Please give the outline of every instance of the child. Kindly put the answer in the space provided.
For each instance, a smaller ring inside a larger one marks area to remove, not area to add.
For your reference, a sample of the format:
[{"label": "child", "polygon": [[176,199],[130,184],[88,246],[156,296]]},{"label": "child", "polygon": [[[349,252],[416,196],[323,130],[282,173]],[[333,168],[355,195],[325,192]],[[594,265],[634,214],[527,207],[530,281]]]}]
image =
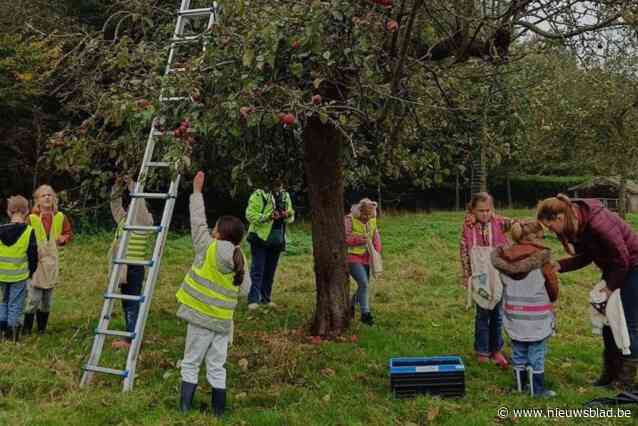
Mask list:
[{"label": "child", "polygon": [[7,201],[7,212],[11,223],[0,226],[0,287],[2,291],[2,297],[0,305],[0,341],[4,338],[17,343],[20,338],[20,330],[19,321],[21,317],[25,298],[27,281],[37,269],[38,261],[38,251],[36,238],[32,228],[25,223],[29,211],[28,202],[23,196],[12,196]]},{"label": "child", "polygon": [[547,339],[553,334],[554,324],[553,302],[558,298],[558,280],[550,258],[550,250],[542,244],[543,232],[542,224],[535,220],[514,222],[511,229],[511,234],[515,244],[508,248],[500,248],[492,253],[492,262],[501,273],[504,288],[503,299],[505,328],[512,341],[512,360],[516,383],[519,392],[529,384],[531,396],[553,397],[556,393],[545,388],[544,377],[544,363]]},{"label": "child", "polygon": [[[115,237],[111,247],[110,259],[117,257],[117,249],[119,245],[119,240],[126,222],[127,212],[123,206],[122,193],[128,180],[128,192],[134,192],[135,182],[126,178],[122,180],[118,179],[112,189],[111,194],[111,208],[112,216],[117,225]],[[145,275],[145,267],[140,265],[121,265],[118,279],[122,294],[137,296],[141,294]],[[150,232],[138,231],[132,231],[129,236],[127,252],[125,256],[126,260],[148,261],[150,256],[147,249]],[[139,305],[138,301],[122,300],[126,330],[131,333],[135,331],[139,310]],[[145,199],[139,199],[136,215],[133,221],[133,225],[142,226],[151,226],[155,223],[152,214],[148,211]],[[131,340],[127,338],[113,341],[112,347],[116,349],[129,349]]]},{"label": "child", "polygon": [[191,232],[195,253],[195,259],[176,296],[180,305],[176,316],[188,322],[184,356],[181,365],[182,382],[181,387],[180,410],[185,412],[191,409],[198,380],[198,374],[202,361],[206,359],[207,377],[212,389],[212,402],[213,412],[216,417],[221,417],[225,411],[226,391],[226,371],[224,365],[226,361],[228,346],[233,334],[233,315],[240,293],[245,296],[250,288],[250,280],[245,269],[245,259],[240,247],[245,231],[245,227],[241,220],[232,216],[222,216],[217,222],[211,236],[208,229],[202,192],[204,181],[204,173],[200,171],[195,177],[193,183],[194,189],[190,199]]},{"label": "child", "polygon": [[[508,219],[498,216],[494,214],[492,197],[488,193],[482,192],[473,195],[468,205],[468,214],[464,223],[460,247],[460,253],[463,275],[463,285],[470,290],[470,281],[474,272],[475,276],[479,271],[472,271],[472,263],[486,269],[492,268],[489,258],[489,253],[495,248],[509,244],[505,233],[512,222]],[[508,362],[501,351],[504,344],[501,331],[502,325],[501,300],[494,300],[492,309],[486,309],[476,304],[474,348],[477,354],[479,363],[487,363],[491,357],[494,362],[502,368],[508,368]],[[493,269],[490,277],[498,279],[498,274]],[[489,283],[500,288],[500,283]]]},{"label": "child", "polygon": [[34,231],[38,244],[39,260],[38,267],[28,286],[27,306],[25,312],[23,331],[25,335],[30,335],[32,330],[35,316],[38,333],[43,334],[46,330],[51,309],[53,291],[58,281],[60,266],[63,256],[63,247],[70,242],[73,236],[71,224],[68,218],[58,210],[58,199],[56,193],[50,185],[41,185],[34,193],[34,207],[28,221]]},{"label": "child", "polygon": [[381,251],[381,240],[377,226],[376,211],[377,203],[365,198],[351,208],[351,213],[345,217],[345,241],[348,252],[347,261],[350,274],[357,283],[358,288],[351,302],[351,316],[354,317],[356,303],[360,306],[362,323],[372,326],[374,321],[369,305],[368,288],[370,273],[370,255],[367,248],[367,241],[371,240],[377,253]]}]

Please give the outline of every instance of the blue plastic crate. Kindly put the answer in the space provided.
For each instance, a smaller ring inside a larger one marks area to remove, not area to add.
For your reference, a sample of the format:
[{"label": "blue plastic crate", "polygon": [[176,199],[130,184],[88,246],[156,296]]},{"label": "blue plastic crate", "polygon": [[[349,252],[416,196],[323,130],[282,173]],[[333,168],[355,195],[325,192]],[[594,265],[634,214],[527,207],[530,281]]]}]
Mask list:
[{"label": "blue plastic crate", "polygon": [[391,358],[389,364],[391,390],[397,398],[414,396],[418,394],[430,394],[448,397],[457,397],[465,395],[465,368],[461,356],[434,356],[430,357],[405,357]]}]

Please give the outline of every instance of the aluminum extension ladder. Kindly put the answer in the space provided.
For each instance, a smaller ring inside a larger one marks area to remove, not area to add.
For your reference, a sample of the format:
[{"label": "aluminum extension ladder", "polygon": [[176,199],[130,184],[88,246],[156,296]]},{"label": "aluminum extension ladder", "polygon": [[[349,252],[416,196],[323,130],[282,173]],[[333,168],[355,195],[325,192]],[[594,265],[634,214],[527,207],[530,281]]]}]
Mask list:
[{"label": "aluminum extension ladder", "polygon": [[[171,163],[153,161],[156,138],[166,133],[156,129],[156,123],[160,122],[160,117],[156,117],[151,126],[139,175],[134,191],[130,194],[131,200],[116,256],[113,260],[113,266],[109,275],[108,286],[89,358],[85,365],[80,385],[84,387],[90,383],[95,373],[111,374],[123,378],[123,391],[132,390],[136,374],[136,366],[142,342],[145,325],[149,314],[151,301],[159,274],[161,260],[175,205],[180,178],[179,173],[173,178],[166,193],[144,193],[144,179],[151,168],[170,167]],[[216,15],[219,9],[215,2],[211,7],[190,9],[191,0],[182,0],[178,10],[175,31],[171,41],[165,76],[183,70],[173,66],[179,45],[199,42],[203,39],[202,35],[185,35],[184,30],[189,19],[198,18],[208,18],[207,31],[216,21]],[[131,338],[125,369],[121,370],[103,367],[99,364],[104,344],[107,336]],[[108,329],[114,306],[119,299],[140,303],[138,319],[133,333]],[[119,292],[117,278],[124,265],[138,265],[148,268],[141,296],[126,295]],[[152,258],[147,261],[136,261],[125,259],[129,242],[130,232],[157,233]],[[165,201],[160,226],[136,226],[134,222],[140,199],[160,199]],[[164,88],[160,96],[160,103],[187,101],[193,102],[191,96],[164,96]],[[202,49],[207,47],[204,39]]]}]

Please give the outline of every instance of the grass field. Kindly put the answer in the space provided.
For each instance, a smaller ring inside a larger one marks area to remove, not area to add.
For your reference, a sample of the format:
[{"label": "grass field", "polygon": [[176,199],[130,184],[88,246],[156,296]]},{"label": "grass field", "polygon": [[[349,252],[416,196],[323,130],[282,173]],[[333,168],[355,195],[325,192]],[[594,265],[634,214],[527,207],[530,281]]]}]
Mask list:
[{"label": "grass field", "polygon": [[[281,260],[273,297],[280,307],[249,314],[243,302],[236,313],[236,334],[228,364],[230,399],[225,425],[447,425],[546,424],[548,419],[498,419],[497,408],[580,408],[584,402],[596,397],[612,395],[611,391],[595,390],[589,385],[600,370],[601,339],[590,334],[588,291],[599,275],[593,268],[562,276],[562,290],[557,309],[558,330],[551,342],[545,368],[548,384],[559,396],[551,400],[536,400],[511,392],[512,373],[489,366],[478,366],[473,356],[473,310],[464,310],[465,294],[459,279],[458,240],[462,213],[441,212],[429,214],[395,214],[381,219],[386,275],[373,285],[372,307],[378,324],[370,328],[355,322],[345,341],[311,345],[306,338],[306,327],[315,304],[309,224],[300,223],[292,227],[290,250]],[[219,425],[208,415],[197,410],[185,417],[176,410],[180,377],[177,366],[183,352],[185,325],[176,318],[175,292],[193,257],[189,235],[174,235],[169,240],[143,346],[135,390],[124,395],[116,378],[99,376],[90,389],[79,389],[80,368],[89,352],[105,286],[107,267],[106,255],[112,234],[80,235],[68,250],[61,284],[56,291],[48,335],[28,338],[18,345],[0,344],[0,425]],[[389,357],[460,354],[466,362],[467,395],[460,399],[420,398],[396,401],[390,394],[387,366]],[[196,405],[209,404],[209,389],[202,368]],[[107,350],[106,363],[117,368],[124,367],[124,356]],[[584,419],[589,424],[633,424],[631,420]],[[531,216],[529,211],[507,211],[511,217]],[[574,424],[574,419],[552,419],[555,424]],[[237,367],[240,359],[248,360],[246,372]],[[558,256],[561,252],[555,240],[550,240]],[[118,323],[121,328],[121,312],[118,306]],[[635,227],[638,217],[631,217]]]}]

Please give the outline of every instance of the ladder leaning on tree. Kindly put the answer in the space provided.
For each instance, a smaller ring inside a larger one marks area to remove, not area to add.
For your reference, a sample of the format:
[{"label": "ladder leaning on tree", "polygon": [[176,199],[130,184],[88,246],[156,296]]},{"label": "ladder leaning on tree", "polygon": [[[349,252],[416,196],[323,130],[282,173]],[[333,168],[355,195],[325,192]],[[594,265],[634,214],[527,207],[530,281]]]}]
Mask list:
[{"label": "ladder leaning on tree", "polygon": [[[150,129],[139,174],[134,190],[131,194],[131,203],[123,230],[109,276],[107,290],[104,296],[104,301],[89,358],[83,368],[84,372],[81,381],[81,386],[89,385],[95,373],[101,373],[119,376],[123,379],[123,391],[132,390],[136,374],[136,366],[152,298],[159,274],[161,261],[177,195],[180,178],[179,173],[172,177],[167,192],[150,193],[144,192],[145,178],[153,168],[166,168],[174,166],[168,162],[153,160],[157,138],[167,133],[157,129],[162,121],[160,117],[155,117]],[[211,7],[190,9],[191,0],[182,0],[178,10],[175,31],[171,41],[165,76],[179,72],[183,69],[176,66],[177,49],[184,45],[202,42],[202,50],[207,46],[202,34],[186,36],[185,27],[189,21],[198,18],[208,18],[206,31],[216,22],[217,4],[213,2]],[[99,365],[105,341],[107,336],[130,338],[131,344],[128,350],[126,365],[122,370],[104,367]],[[140,307],[138,318],[133,333],[108,329],[115,303],[118,299],[138,303]],[[118,278],[125,265],[133,265],[144,266],[147,270],[141,296],[125,295],[118,291]],[[126,259],[131,232],[157,233],[151,259],[142,261]],[[139,226],[134,223],[139,203],[147,199],[159,199],[165,201],[160,224],[156,226]],[[159,100],[162,105],[183,101],[193,102],[191,96],[166,96],[163,88]]]}]

